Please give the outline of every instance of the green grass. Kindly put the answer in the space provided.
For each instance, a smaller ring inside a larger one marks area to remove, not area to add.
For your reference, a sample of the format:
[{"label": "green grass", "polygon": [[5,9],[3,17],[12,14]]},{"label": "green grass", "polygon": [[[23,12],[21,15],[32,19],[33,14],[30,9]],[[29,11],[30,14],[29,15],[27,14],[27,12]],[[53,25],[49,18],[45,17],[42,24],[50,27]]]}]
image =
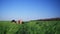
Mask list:
[{"label": "green grass", "polygon": [[29,21],[28,23],[20,24],[12,23],[9,21],[0,21],[0,34],[60,34],[60,21]]}]

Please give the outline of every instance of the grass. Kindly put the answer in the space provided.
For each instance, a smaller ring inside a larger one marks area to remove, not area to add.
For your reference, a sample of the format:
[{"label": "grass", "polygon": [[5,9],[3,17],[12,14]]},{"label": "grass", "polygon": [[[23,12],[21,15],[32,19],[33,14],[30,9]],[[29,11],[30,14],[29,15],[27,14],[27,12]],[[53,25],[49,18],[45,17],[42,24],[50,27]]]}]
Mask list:
[{"label": "grass", "polygon": [[12,23],[9,21],[0,21],[0,34],[60,34],[60,21],[29,21],[28,23],[20,24]]}]

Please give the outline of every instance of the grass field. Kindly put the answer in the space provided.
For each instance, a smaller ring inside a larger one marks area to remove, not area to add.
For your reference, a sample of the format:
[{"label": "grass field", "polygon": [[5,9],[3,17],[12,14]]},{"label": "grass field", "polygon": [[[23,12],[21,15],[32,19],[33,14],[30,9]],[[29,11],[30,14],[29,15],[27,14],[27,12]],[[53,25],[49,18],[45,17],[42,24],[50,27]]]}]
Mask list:
[{"label": "grass field", "polygon": [[10,21],[0,21],[0,34],[60,34],[60,21],[30,21],[26,23],[22,24],[11,23]]}]

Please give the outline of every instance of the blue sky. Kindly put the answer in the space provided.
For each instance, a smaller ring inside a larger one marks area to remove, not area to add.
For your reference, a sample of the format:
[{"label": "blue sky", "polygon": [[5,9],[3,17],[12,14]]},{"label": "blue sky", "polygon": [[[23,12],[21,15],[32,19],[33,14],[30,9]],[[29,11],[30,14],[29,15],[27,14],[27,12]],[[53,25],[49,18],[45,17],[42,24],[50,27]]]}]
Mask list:
[{"label": "blue sky", "polygon": [[10,20],[14,19],[17,20],[22,19],[24,21],[32,20],[37,19],[50,18],[56,17],[60,17],[60,1],[58,0],[0,0],[0,20]]}]

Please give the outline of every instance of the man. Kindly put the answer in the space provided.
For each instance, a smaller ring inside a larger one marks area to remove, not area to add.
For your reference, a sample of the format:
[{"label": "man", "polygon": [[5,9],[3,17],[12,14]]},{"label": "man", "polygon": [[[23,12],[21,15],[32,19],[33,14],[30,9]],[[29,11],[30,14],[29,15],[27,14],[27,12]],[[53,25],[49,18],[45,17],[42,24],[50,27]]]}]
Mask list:
[{"label": "man", "polygon": [[18,24],[22,24],[22,20],[18,20]]},{"label": "man", "polygon": [[10,21],[13,23],[16,23],[16,21],[14,20]]}]

